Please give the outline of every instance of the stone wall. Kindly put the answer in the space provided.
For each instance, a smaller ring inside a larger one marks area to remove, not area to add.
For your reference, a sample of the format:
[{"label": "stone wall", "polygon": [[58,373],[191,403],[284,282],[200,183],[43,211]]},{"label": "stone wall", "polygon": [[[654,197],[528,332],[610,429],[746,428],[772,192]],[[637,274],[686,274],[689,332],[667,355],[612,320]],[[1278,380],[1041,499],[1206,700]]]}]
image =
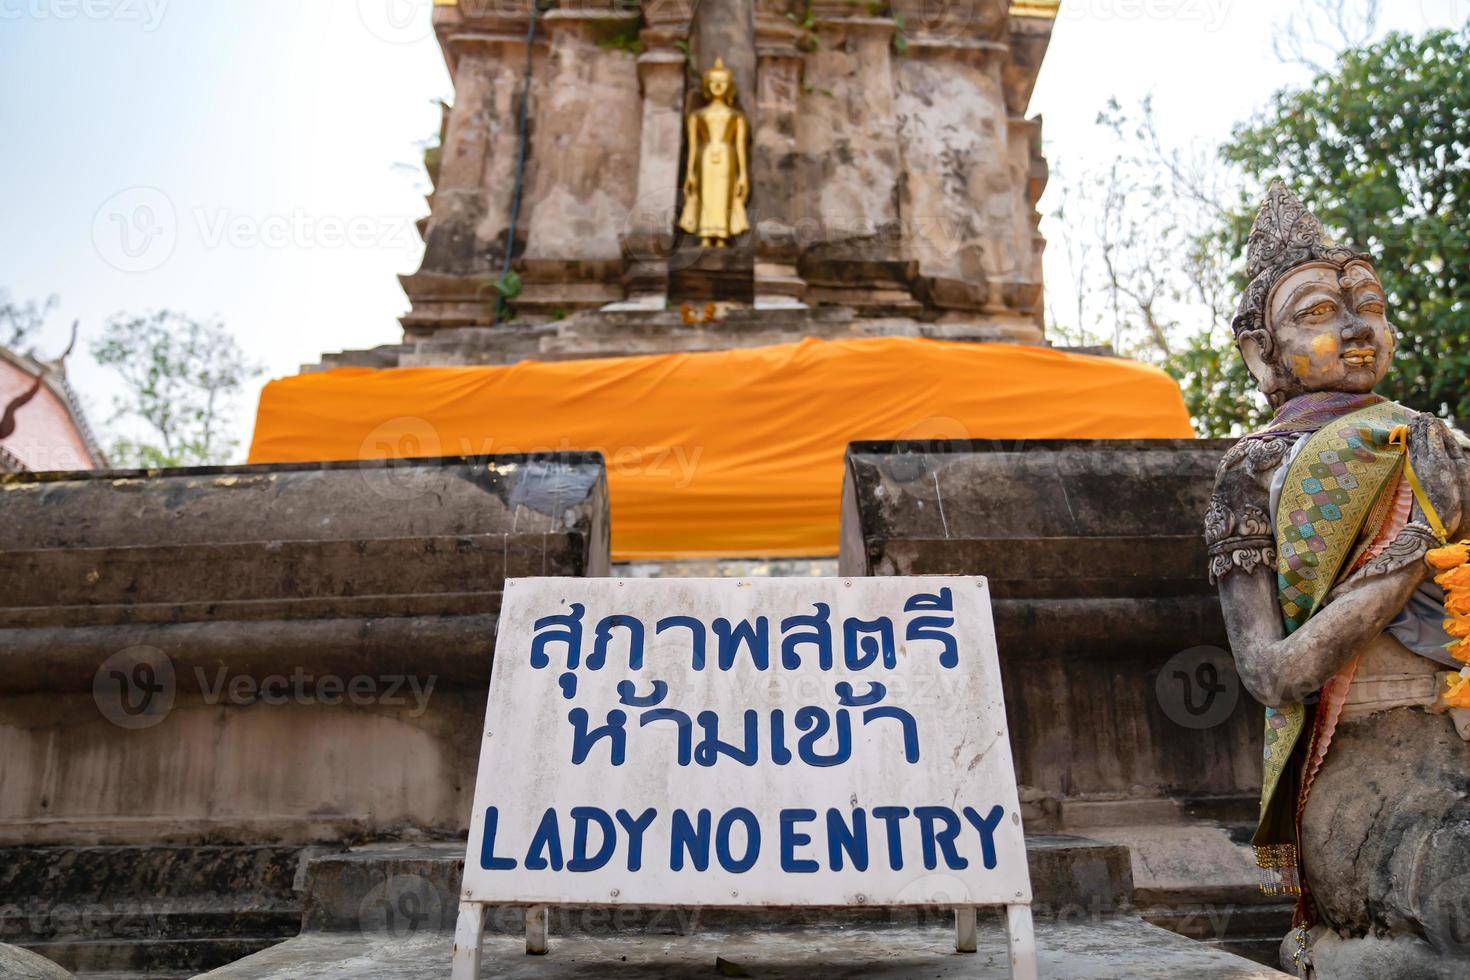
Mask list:
[{"label": "stone wall", "polygon": [[[840,570],[849,575],[985,574],[990,580],[1018,780],[1032,803],[1027,829],[1088,825],[1092,813],[1126,803],[1143,823],[1149,801],[1180,801],[1187,806],[1237,808],[1259,792],[1260,710],[1236,683],[1213,701],[1202,683],[1232,678],[1219,602],[1207,579],[1202,527],[1216,464],[1229,442],[1160,440],[903,443],[854,443],[849,450],[844,490]],[[1187,691],[1178,674],[1196,686]]]},{"label": "stone wall", "polygon": [[[830,306],[813,309],[726,308],[709,322],[687,322],[679,310],[589,310],[552,322],[516,322],[495,327],[472,327],[441,331],[400,344],[324,355],[319,364],[303,366],[305,372],[341,367],[401,367],[510,364],[529,359],[548,361],[658,353],[714,351],[790,343],[802,338],[841,339],[894,336],[980,342],[997,340],[993,325],[980,321],[927,321],[901,316],[859,316],[848,308]],[[1060,348],[1088,354],[1110,354],[1111,350],[1092,348]]]},{"label": "stone wall", "polygon": [[636,27],[637,14],[580,10],[570,7],[548,11],[542,20],[551,47],[535,112],[535,178],[526,187],[522,208],[527,224],[523,304],[532,305],[561,304],[569,309],[622,300],[623,260],[620,235],[636,202],[642,114],[639,77],[634,54],[602,46],[613,33]]},{"label": "stone wall", "polygon": [[[753,82],[742,85],[738,103],[752,119],[752,234],[738,248],[754,251],[756,299],[843,306],[860,316],[949,323],[989,339],[1042,340],[1040,241],[1035,206],[1046,181],[1037,125],[1024,116],[1052,24],[1043,3],[1013,15],[1008,0],[974,0],[937,7],[904,0],[888,5],[836,0],[753,0]],[[625,300],[662,310],[670,276],[689,262],[674,231],[683,152],[682,114],[692,103],[711,42],[686,6],[643,2],[637,12],[610,0],[556,7],[541,18],[531,53],[532,78],[525,186],[514,247],[525,290],[513,304],[518,329]],[[414,307],[403,321],[409,343],[441,330],[489,324],[488,284],[497,280],[505,257],[518,143],[517,112],[526,61],[527,5],[518,0],[492,4],[465,1],[435,7],[435,23],[456,83],[422,269],[403,281]],[[743,50],[728,53],[747,75]],[[640,30],[636,54],[628,39]]]},{"label": "stone wall", "polygon": [[506,577],[608,573],[608,503],[601,456],[574,453],[386,463],[290,465],[86,474],[21,474],[0,481],[0,786],[0,844],[298,843],[372,836],[463,834],[467,826],[501,590]]}]

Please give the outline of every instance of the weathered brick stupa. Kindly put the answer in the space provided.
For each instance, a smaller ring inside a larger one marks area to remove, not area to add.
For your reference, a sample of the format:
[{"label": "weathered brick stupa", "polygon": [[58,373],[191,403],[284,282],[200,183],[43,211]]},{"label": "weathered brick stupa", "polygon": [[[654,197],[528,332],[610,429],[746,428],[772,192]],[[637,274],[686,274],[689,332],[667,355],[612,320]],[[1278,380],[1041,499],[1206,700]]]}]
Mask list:
[{"label": "weathered brick stupa", "polygon": [[[1047,179],[1038,120],[1025,115],[1059,4],[1054,0],[958,0],[952,3],[761,0],[580,0],[537,9],[530,0],[436,0],[433,22],[456,88],[430,168],[433,183],[422,267],[401,280],[411,302],[402,344],[325,356],[322,367],[478,364],[755,346],[815,337],[918,336],[1043,343],[1041,240],[1036,206]],[[680,212],[691,204],[690,155],[704,153],[688,122],[708,99],[704,75],[718,60],[729,69],[729,107],[744,121],[736,186],[748,228],[711,247],[679,227]]]}]

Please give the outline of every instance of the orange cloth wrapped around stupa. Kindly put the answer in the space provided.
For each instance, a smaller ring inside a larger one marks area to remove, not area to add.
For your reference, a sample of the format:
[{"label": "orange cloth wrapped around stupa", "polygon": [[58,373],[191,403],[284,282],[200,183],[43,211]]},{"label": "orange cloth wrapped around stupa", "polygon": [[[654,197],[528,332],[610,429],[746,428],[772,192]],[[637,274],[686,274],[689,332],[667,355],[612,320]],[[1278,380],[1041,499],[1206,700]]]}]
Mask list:
[{"label": "orange cloth wrapped around stupa", "polygon": [[515,364],[511,366],[334,370],[271,381],[261,396],[250,461],[256,463],[597,449],[605,456],[610,490],[613,558],[822,556],[836,554],[844,451],[857,440],[988,438],[1190,438],[1191,425],[1178,385],[1156,368],[1123,359],[1077,355],[1036,347],[898,338],[864,338],[722,351]]}]

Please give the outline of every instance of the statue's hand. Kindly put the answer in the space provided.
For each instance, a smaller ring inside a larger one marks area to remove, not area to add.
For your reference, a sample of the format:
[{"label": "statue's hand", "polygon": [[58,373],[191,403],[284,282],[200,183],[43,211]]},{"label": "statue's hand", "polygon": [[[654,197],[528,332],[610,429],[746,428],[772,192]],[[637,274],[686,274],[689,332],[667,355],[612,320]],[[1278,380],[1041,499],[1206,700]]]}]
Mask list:
[{"label": "statue's hand", "polygon": [[686,198],[695,196],[697,192],[696,180],[692,177],[688,177],[684,183],[684,194]]},{"label": "statue's hand", "polygon": [[734,189],[734,193],[736,197],[743,201],[748,199],[749,192],[748,183],[744,178],[737,180]]},{"label": "statue's hand", "polygon": [[1410,424],[1409,443],[1410,460],[1429,500],[1433,505],[1452,539],[1459,537],[1462,532],[1464,501],[1464,462],[1467,454],[1456,442],[1444,423],[1432,415],[1421,414]]}]

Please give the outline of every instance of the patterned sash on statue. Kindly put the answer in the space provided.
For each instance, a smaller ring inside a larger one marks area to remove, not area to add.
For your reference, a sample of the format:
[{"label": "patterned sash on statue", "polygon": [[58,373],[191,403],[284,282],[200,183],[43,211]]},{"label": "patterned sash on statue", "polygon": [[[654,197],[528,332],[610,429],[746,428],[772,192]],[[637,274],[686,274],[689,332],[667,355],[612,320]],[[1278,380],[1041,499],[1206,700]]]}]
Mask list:
[{"label": "patterned sash on statue", "polygon": [[[1390,430],[1411,420],[1413,412],[1392,402],[1380,401],[1329,421],[1320,417],[1321,399],[1315,399],[1314,418],[1304,418],[1291,428],[1302,431],[1316,430],[1289,466],[1275,519],[1275,535],[1278,553],[1278,596],[1287,633],[1292,634],[1311,618],[1346,571],[1365,528],[1397,489],[1403,462],[1403,450],[1390,445]],[[1260,822],[1253,841],[1262,876],[1262,889],[1271,894],[1301,894],[1303,885],[1298,848],[1297,818],[1300,811],[1302,737],[1310,723],[1311,710],[1304,703],[1266,709],[1264,771]]]}]

